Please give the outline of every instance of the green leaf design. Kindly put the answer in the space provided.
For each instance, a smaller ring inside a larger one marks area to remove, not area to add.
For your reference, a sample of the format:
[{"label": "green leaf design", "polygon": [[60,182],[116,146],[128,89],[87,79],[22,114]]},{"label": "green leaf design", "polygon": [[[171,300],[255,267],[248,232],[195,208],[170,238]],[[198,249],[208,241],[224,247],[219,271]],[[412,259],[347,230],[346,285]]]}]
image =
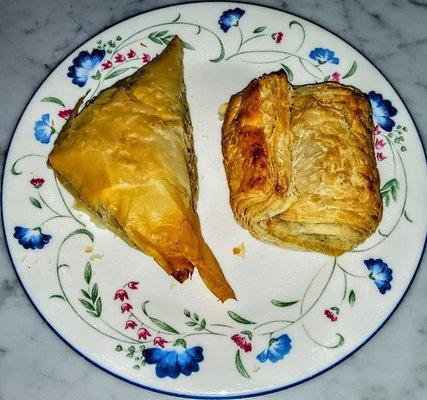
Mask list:
[{"label": "green leaf design", "polygon": [[186,325],[192,327],[197,325],[197,323],[193,321],[188,321],[187,320]]},{"label": "green leaf design", "polygon": [[250,339],[248,340],[252,340],[252,332],[247,330],[243,331],[240,332],[245,335]]},{"label": "green leaf design", "polygon": [[190,318],[191,314],[189,310],[185,309],[184,310],[184,315],[189,318]]},{"label": "green leaf design", "polygon": [[178,334],[180,333],[175,329],[166,323],[158,319],[153,317],[149,317],[152,322],[159,327],[164,330],[171,333]]},{"label": "green leaf design", "polygon": [[88,262],[87,262],[84,273],[84,278],[87,284],[91,284],[90,283],[92,276],[92,268],[90,263]]},{"label": "green leaf design", "polygon": [[95,302],[98,296],[98,285],[95,283],[93,287],[92,286],[91,297],[92,301]]},{"label": "green leaf design", "polygon": [[291,82],[293,81],[294,77],[292,70],[289,67],[282,63],[280,63],[280,64],[285,72],[287,76],[288,81]]},{"label": "green leaf design", "polygon": [[193,317],[197,322],[199,319],[199,317],[197,313],[193,313]]},{"label": "green leaf design", "polygon": [[301,27],[303,26],[300,24],[301,23],[295,20],[291,20],[293,21],[290,21],[289,25],[290,29],[293,25],[297,25]]},{"label": "green leaf design", "polygon": [[106,79],[110,79],[118,76],[126,72],[129,68],[130,67],[124,67],[126,68],[122,68],[116,69],[110,72],[105,78]]},{"label": "green leaf design", "polygon": [[343,79],[349,78],[351,76],[356,72],[357,68],[357,62],[355,61],[354,60],[349,70],[342,78]]},{"label": "green leaf design", "polygon": [[399,182],[394,178],[393,178],[390,180],[382,187],[381,192],[384,192],[390,190],[392,186],[397,186],[398,189],[399,187]]},{"label": "green leaf design", "polygon": [[146,308],[149,301],[145,301],[142,305],[142,309],[144,314],[156,325],[162,329],[168,332],[176,334],[179,334],[179,332],[168,324],[158,319],[153,317],[148,314]]},{"label": "green leaf design", "polygon": [[196,329],[194,330],[198,331],[202,331],[204,329],[200,326],[198,326],[194,328]]},{"label": "green leaf design", "polygon": [[256,34],[259,33],[263,32],[266,28],[265,26],[260,26],[258,27],[252,32]]},{"label": "green leaf design", "polygon": [[396,203],[397,199],[397,194],[400,186],[398,180],[395,178],[393,178],[384,184],[380,191],[381,195],[381,196],[385,201],[387,207],[390,203],[390,195]]},{"label": "green leaf design", "polygon": [[299,300],[293,301],[284,302],[277,300],[273,299],[275,300],[271,300],[271,303],[276,306],[279,307],[288,307],[293,305],[299,302]]},{"label": "green leaf design", "polygon": [[95,311],[95,309],[93,305],[87,301],[83,299],[79,299],[79,300],[84,307],[88,310],[93,311]]},{"label": "green leaf design", "polygon": [[182,338],[180,338],[176,340],[173,344],[173,346],[182,346],[183,348],[187,348],[187,346],[186,341]]},{"label": "green leaf design", "polygon": [[56,97],[46,97],[42,99],[41,102],[48,102],[57,104],[63,107],[65,107],[65,105],[61,100]]},{"label": "green leaf design", "polygon": [[251,378],[250,376],[243,365],[240,354],[240,350],[237,350],[235,358],[235,362],[236,368],[240,374],[244,377],[249,379]]},{"label": "green leaf design", "polygon": [[118,350],[118,352],[123,350],[123,347],[121,345],[117,345],[115,349],[117,352]]},{"label": "green leaf design", "polygon": [[400,150],[403,152],[403,151],[407,151],[407,148],[405,146],[401,146]]},{"label": "green leaf design", "polygon": [[341,334],[337,333],[334,333],[338,336],[339,340],[337,344],[337,345],[331,347],[327,347],[331,349],[337,348],[341,346],[345,343],[345,339],[344,338]]},{"label": "green leaf design", "polygon": [[156,35],[158,33],[155,31],[153,32],[151,32],[148,36],[149,39],[155,43],[160,44],[162,44],[161,38],[160,40]]},{"label": "green leaf design", "polygon": [[30,196],[30,199],[29,197],[31,204],[32,202],[32,205],[40,209],[42,208],[42,206],[40,202],[35,198]]},{"label": "green leaf design", "polygon": [[101,75],[100,71],[98,71],[93,75],[90,77],[95,80],[99,80],[101,76]]},{"label": "green leaf design", "polygon": [[180,12],[178,15],[172,22],[175,22],[179,20],[181,16]]},{"label": "green leaf design", "polygon": [[232,311],[228,311],[228,314],[230,318],[237,322],[241,324],[247,324],[247,325],[251,324],[255,324],[257,323],[249,320],[246,320],[248,319],[242,317],[236,313]]},{"label": "green leaf design", "polygon": [[183,42],[183,47],[186,49],[191,50],[195,50],[195,48],[190,44],[184,41]]},{"label": "green leaf design", "polygon": [[414,222],[408,215],[406,211],[406,209],[403,214],[405,218],[407,221],[412,223],[413,222]]},{"label": "green leaf design", "polygon": [[335,307],[331,307],[331,311],[332,310],[338,315],[340,311],[338,307],[334,306]]},{"label": "green leaf design", "polygon": [[397,198],[397,191],[396,186],[392,186],[391,189],[391,194],[394,201],[396,202]]},{"label": "green leaf design", "polygon": [[65,301],[65,299],[62,295],[58,294],[53,294],[55,295],[52,295],[48,298],[50,299],[57,298]]},{"label": "green leaf design", "polygon": [[325,82],[329,81],[330,77],[330,75],[328,75],[324,77],[323,82]]},{"label": "green leaf design", "polygon": [[356,300],[356,296],[354,290],[351,290],[349,294],[348,300],[350,305],[353,306]]},{"label": "green leaf design", "polygon": [[161,31],[155,34],[154,36],[157,37],[161,37],[167,34],[168,32],[168,30],[164,30],[166,31]]},{"label": "green leaf design", "polygon": [[200,326],[202,330],[205,329],[206,325],[206,320],[204,319],[202,319],[200,323]]},{"label": "green leaf design", "polygon": [[86,299],[92,300],[91,297],[88,292],[83,289],[81,289],[81,291],[84,297],[88,298]]},{"label": "green leaf design", "polygon": [[96,313],[98,317],[101,316],[102,308],[102,302],[100,297],[99,297],[96,302],[95,306],[96,310]]},{"label": "green leaf design", "polygon": [[99,315],[95,312],[88,310],[86,310],[88,314],[94,317],[99,317]]}]

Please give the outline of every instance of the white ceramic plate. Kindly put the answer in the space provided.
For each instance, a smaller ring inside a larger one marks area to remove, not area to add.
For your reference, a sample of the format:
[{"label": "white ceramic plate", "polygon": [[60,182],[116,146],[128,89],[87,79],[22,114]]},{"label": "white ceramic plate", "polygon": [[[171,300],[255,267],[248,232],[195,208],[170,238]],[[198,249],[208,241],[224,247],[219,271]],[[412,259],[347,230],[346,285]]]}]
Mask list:
[{"label": "white ceramic plate", "polygon": [[[22,116],[10,146],[3,182],[3,213],[5,232],[12,260],[22,284],[39,313],[63,340],[92,363],[120,378],[149,389],[186,396],[248,396],[286,388],[315,376],[340,362],[366,342],[387,320],[401,300],[414,276],[421,257],[426,234],[427,217],[424,203],[427,196],[425,156],[414,124],[398,95],[375,67],[353,48],[329,32],[298,17],[271,9],[245,4],[219,3],[201,3],[164,8],[129,19],[101,33],[83,45],[63,61],[37,91]],[[333,80],[356,86],[369,95],[374,109],[376,150],[384,204],[384,216],[378,231],[355,251],[336,259],[319,254],[290,251],[267,245],[253,238],[234,221],[228,202],[228,190],[222,163],[218,109],[231,95],[246,86],[251,79],[283,67],[294,84]],[[118,79],[130,74],[161,51],[175,33],[186,42],[185,75],[193,125],[200,178],[200,200],[198,205],[204,236],[216,255],[239,300],[220,304],[205,287],[197,274],[183,285],[178,284],[148,257],[128,246],[110,232],[94,225],[86,215],[73,209],[71,196],[56,182],[52,173],[46,166],[46,158],[70,108],[88,91],[88,99]],[[247,250],[244,258],[232,254],[242,242]]]}]

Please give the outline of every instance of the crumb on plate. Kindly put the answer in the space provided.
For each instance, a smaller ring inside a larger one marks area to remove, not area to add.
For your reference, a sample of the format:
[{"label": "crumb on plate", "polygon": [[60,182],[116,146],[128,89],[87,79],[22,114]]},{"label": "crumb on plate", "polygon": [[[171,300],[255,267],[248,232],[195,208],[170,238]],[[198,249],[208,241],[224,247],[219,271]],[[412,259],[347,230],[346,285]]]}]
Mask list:
[{"label": "crumb on plate", "polygon": [[234,247],[233,250],[233,255],[240,256],[238,257],[245,258],[245,253],[246,251],[244,243],[242,242],[238,247]]}]

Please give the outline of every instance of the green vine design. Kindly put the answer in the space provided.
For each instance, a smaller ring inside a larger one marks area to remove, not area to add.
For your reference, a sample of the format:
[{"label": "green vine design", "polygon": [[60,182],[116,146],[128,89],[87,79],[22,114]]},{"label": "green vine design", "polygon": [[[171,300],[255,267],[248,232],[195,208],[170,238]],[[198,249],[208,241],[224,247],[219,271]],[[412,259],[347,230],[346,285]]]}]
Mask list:
[{"label": "green vine design", "polygon": [[[342,290],[333,306],[328,308],[334,312],[334,318],[343,314],[346,305],[353,308],[356,303],[356,292],[349,284],[355,279],[373,279],[369,274],[357,275],[344,268],[335,257],[332,263],[328,262],[319,269],[309,283],[300,299],[271,299],[271,304],[283,311],[283,319],[256,322],[231,310],[227,311],[228,323],[209,323],[206,317],[193,310],[183,309],[183,330],[155,316],[149,309],[150,300],[143,300],[139,312],[135,308],[128,313],[129,319],[135,321],[153,334],[165,336],[174,347],[187,349],[187,343],[200,335],[231,338],[231,334],[241,334],[252,344],[271,345],[279,334],[299,323],[307,336],[314,344],[326,349],[335,349],[344,345],[345,339],[341,333],[335,331],[333,344],[321,342],[308,328],[305,319],[318,305],[334,277],[341,273],[342,279]],[[57,191],[66,211],[60,212],[47,202],[38,188],[36,194],[28,199],[36,209],[49,211],[49,217],[39,224],[39,228],[53,219],[63,218],[72,220],[79,226],[67,234],[58,247],[55,266],[58,292],[50,296],[51,299],[64,301],[82,322],[99,333],[115,342],[115,350],[125,355],[133,363],[133,367],[136,371],[146,365],[143,354],[145,347],[153,344],[153,339],[135,337],[117,328],[104,318],[102,296],[105,296],[99,283],[94,281],[94,266],[88,261],[83,265],[81,296],[75,301],[71,299],[62,280],[62,269],[73,268],[62,260],[64,246],[79,236],[93,244],[95,237],[77,217],[66,202],[60,186],[55,178]],[[225,62],[238,57],[245,62],[279,64],[286,73],[290,82],[294,77],[293,71],[284,61],[288,59],[296,59],[300,65],[316,82],[329,80],[330,76],[323,72],[323,63],[316,63],[300,55],[306,36],[304,27],[296,20],[291,21],[287,27],[291,30],[298,29],[301,36],[294,49],[289,51],[269,49],[248,50],[247,44],[261,41],[273,35],[265,26],[256,27],[247,38],[238,25],[239,41],[234,52],[227,54],[221,38],[212,30],[195,23],[181,21],[181,14],[172,21],[153,25],[140,30],[123,40],[120,36],[106,42],[98,41],[97,47],[106,51],[110,62],[119,51],[137,42],[146,47],[143,41],[148,41],[165,47],[175,35],[170,29],[175,26],[195,28],[195,36],[205,32],[212,36],[218,44],[218,54],[209,60],[214,63]],[[387,208],[398,202],[399,193],[403,190],[403,200],[399,216],[389,231],[385,233],[378,229],[379,241],[367,248],[354,250],[359,253],[372,249],[389,237],[403,218],[413,223],[406,210],[408,191],[407,175],[401,152],[408,151],[404,141],[408,128],[398,125],[391,133],[379,135],[389,144],[394,167],[394,177],[387,181],[381,189],[381,195]],[[136,56],[105,71],[98,70],[91,78],[98,83],[90,92],[87,102],[96,95],[106,80],[118,77],[131,69],[137,69],[136,62],[140,61],[142,57]],[[251,378],[245,365],[250,355],[238,347],[234,357],[234,362],[237,373],[245,379]],[[17,159],[13,164],[10,171],[15,177],[23,174],[18,168],[20,161],[32,157],[46,159],[46,156],[38,154],[27,154]],[[327,277],[320,290],[310,303],[308,299],[315,282],[326,269]],[[252,54],[270,54],[279,56],[271,61],[248,61],[243,58]],[[347,79],[357,71],[357,64],[354,60],[349,69],[340,79]],[[40,101],[55,103],[64,107],[64,102],[55,97],[46,97]],[[183,46],[188,50],[195,50],[192,44],[185,41]],[[399,182],[397,171],[399,167],[403,173],[403,182]],[[298,313],[296,317],[288,317],[288,310]],[[52,133],[56,132],[52,122]]]}]

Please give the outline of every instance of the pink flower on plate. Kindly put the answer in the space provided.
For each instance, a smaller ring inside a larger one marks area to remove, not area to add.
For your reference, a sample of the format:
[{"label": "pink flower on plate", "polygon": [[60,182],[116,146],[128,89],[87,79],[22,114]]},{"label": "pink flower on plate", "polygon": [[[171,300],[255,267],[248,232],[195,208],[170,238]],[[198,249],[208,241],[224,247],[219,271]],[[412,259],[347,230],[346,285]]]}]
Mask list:
[{"label": "pink flower on plate", "polygon": [[128,294],[125,290],[121,289],[120,289],[116,291],[114,298],[114,300],[121,299],[119,300],[124,301],[125,297],[127,299],[129,299]]},{"label": "pink flower on plate", "polygon": [[153,341],[154,345],[157,345],[163,348],[164,348],[165,343],[169,343],[164,338],[160,337],[155,337]]},{"label": "pink flower on plate", "polygon": [[330,318],[331,322],[336,322],[338,320],[338,316],[332,311],[328,309],[327,308],[324,312],[325,315],[329,320]]},{"label": "pink flower on plate", "polygon": [[330,80],[334,82],[340,82],[341,76],[341,74],[337,71],[335,72],[331,75],[331,76]]},{"label": "pink flower on plate", "polygon": [[101,64],[104,70],[110,69],[112,66],[113,65],[111,61],[109,60],[107,60],[107,61]]},{"label": "pink flower on plate", "polygon": [[130,289],[135,290],[139,288],[136,286],[140,283],[137,281],[131,281],[127,283],[127,285]]},{"label": "pink flower on plate", "polygon": [[377,152],[376,155],[376,159],[379,161],[383,161],[388,157],[384,156],[384,154],[382,152]]},{"label": "pink flower on plate", "polygon": [[236,334],[234,334],[231,338],[237,346],[244,350],[246,352],[248,352],[252,350],[252,345],[251,343],[246,336],[240,333]]},{"label": "pink flower on plate", "polygon": [[284,34],[281,32],[275,32],[277,33],[273,33],[272,35],[273,41],[274,39],[277,44],[278,44],[282,42],[284,38]]},{"label": "pink flower on plate", "polygon": [[381,133],[381,129],[379,125],[375,125],[374,129],[374,133],[375,135],[379,135]]},{"label": "pink flower on plate", "polygon": [[146,337],[150,337],[152,336],[151,333],[145,328],[143,327],[138,330],[138,339],[140,340],[141,338],[145,340],[148,338]]},{"label": "pink flower on plate", "polygon": [[122,313],[131,311],[133,308],[131,304],[127,303],[124,303],[121,305],[121,309]]},{"label": "pink flower on plate", "polygon": [[378,150],[382,149],[386,144],[382,139],[376,138],[375,141],[375,148]]},{"label": "pink flower on plate", "polygon": [[143,53],[142,57],[142,61],[145,63],[146,63],[150,62],[152,58],[151,57],[149,54]]},{"label": "pink flower on plate", "polygon": [[133,58],[136,57],[136,52],[133,50],[131,48],[127,54],[128,59],[129,58]]},{"label": "pink flower on plate", "polygon": [[34,178],[30,180],[30,184],[34,186],[37,190],[39,188],[44,184],[45,180],[42,178]]},{"label": "pink flower on plate", "polygon": [[73,110],[71,109],[66,109],[62,110],[58,112],[58,116],[64,119],[69,119]]},{"label": "pink flower on plate", "polygon": [[115,62],[122,62],[126,60],[126,57],[122,54],[119,53],[115,55]]},{"label": "pink flower on plate", "polygon": [[136,329],[134,328],[138,325],[137,324],[135,321],[131,320],[127,320],[125,325],[125,329],[131,328],[129,329]]}]

